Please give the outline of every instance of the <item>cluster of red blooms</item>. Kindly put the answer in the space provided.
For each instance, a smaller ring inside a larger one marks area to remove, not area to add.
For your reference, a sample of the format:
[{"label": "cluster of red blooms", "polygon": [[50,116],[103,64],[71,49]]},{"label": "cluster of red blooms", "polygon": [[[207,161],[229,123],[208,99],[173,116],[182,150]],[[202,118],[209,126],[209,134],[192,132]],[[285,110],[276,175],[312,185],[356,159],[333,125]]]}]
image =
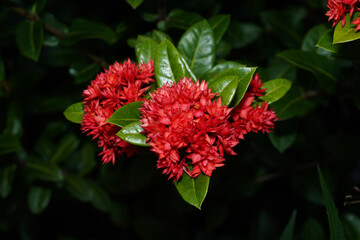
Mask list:
[{"label": "cluster of red blooms", "polygon": [[224,152],[231,155],[237,155],[232,149],[248,132],[255,131],[270,132],[274,127],[274,122],[278,120],[274,112],[268,109],[268,104],[264,102],[259,106],[252,106],[255,99],[264,95],[266,89],[261,89],[262,84],[258,73],[251,82],[246,94],[238,106],[234,109],[223,106],[220,97],[216,100],[218,93],[212,93],[205,81],[196,83],[186,77],[173,85],[167,84],[158,89],[154,93],[150,93],[151,99],[145,100],[143,106],[140,110],[142,114],[142,126],[152,148],[159,158],[157,162],[157,168],[163,168],[163,173],[177,181],[185,171],[190,177],[197,177],[201,172],[211,177],[213,169],[224,165]]},{"label": "cluster of red blooms", "polygon": [[[341,23],[343,27],[344,26],[346,22],[345,15],[346,13],[350,13],[350,18],[352,17],[354,12],[356,12],[360,11],[360,0],[328,0],[328,2],[327,6],[330,10],[325,14],[330,17],[329,18],[329,22],[332,18],[333,20],[333,28],[341,19]],[[355,29],[356,31],[360,29],[360,17],[359,17],[354,20],[350,23],[357,25]]]},{"label": "cluster of red blooms", "polygon": [[115,63],[102,73],[97,76],[83,93],[84,101],[83,100],[84,114],[81,129],[83,132],[87,132],[87,135],[92,135],[94,139],[98,139],[98,146],[104,150],[100,153],[103,163],[115,162],[115,157],[125,153],[130,156],[139,151],[138,147],[122,140],[115,135],[121,128],[105,121],[118,109],[124,105],[136,101],[141,101],[145,94],[144,92],[149,88],[151,83],[154,82],[153,76],[154,72],[153,62],[150,61],[146,64],[142,63],[139,67],[129,60],[121,64]]}]

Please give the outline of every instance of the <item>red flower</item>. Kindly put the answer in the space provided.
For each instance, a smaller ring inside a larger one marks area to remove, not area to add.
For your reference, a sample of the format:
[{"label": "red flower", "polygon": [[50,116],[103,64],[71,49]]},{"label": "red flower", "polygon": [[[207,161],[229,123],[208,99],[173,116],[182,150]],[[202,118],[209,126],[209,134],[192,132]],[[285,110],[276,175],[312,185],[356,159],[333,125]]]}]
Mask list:
[{"label": "red flower", "polygon": [[126,104],[132,102],[142,100],[144,93],[149,87],[150,83],[155,81],[151,78],[154,74],[153,64],[150,60],[147,64],[142,63],[140,67],[128,60],[121,64],[116,62],[102,73],[100,73],[87,89],[83,91],[83,98],[84,112],[83,121],[81,125],[81,130],[89,135],[93,135],[93,139],[98,139],[98,146],[103,148],[101,154],[103,163],[115,162],[115,156],[124,153],[130,156],[139,150],[137,147],[120,139],[116,134],[120,129],[120,127],[105,122],[117,109]]},{"label": "red flower", "polygon": [[360,17],[356,18],[354,21],[350,22],[353,24],[357,24],[357,27],[356,25],[355,31],[356,31],[360,30]]},{"label": "red flower", "polygon": [[253,95],[258,96],[260,97],[264,95],[266,91],[266,89],[261,89],[261,88],[263,85],[263,83],[262,83],[258,73],[256,73],[256,74],[250,83],[247,91],[248,93],[252,93]]},{"label": "red flower", "polygon": [[211,93],[211,89],[208,89],[208,84],[204,82],[194,82],[186,77],[173,85],[167,84],[158,89],[154,93],[150,93],[151,99],[145,100],[143,106],[140,110],[142,114],[141,122],[144,129],[143,133],[147,135],[151,151],[155,152],[159,158],[157,162],[157,168],[163,168],[163,174],[169,175],[169,179],[179,180],[184,171],[190,176],[194,178],[198,176],[201,172],[209,176],[211,176],[213,170],[224,165],[224,152],[233,155],[237,155],[232,149],[238,142],[233,133],[234,131],[232,124],[228,120],[231,109],[222,105],[220,96],[215,102],[214,98],[219,94]]},{"label": "red flower", "polygon": [[332,19],[333,19],[333,28],[341,19],[341,21],[342,26],[344,26],[346,21],[345,16],[346,7],[341,1],[337,0],[329,0],[327,6],[329,9],[329,11],[324,15],[329,16],[328,22],[329,21]]}]

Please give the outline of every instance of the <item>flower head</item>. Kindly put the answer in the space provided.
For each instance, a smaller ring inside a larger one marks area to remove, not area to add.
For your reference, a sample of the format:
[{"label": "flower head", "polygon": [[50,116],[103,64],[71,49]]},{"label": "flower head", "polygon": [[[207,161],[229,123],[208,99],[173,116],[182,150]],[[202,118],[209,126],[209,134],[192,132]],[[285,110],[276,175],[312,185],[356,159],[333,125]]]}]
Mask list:
[{"label": "flower head", "polygon": [[329,0],[327,6],[329,9],[329,10],[325,15],[329,17],[328,21],[329,21],[333,19],[333,27],[341,20],[342,27],[343,26],[344,26],[346,21],[345,17],[346,7],[341,1],[337,0]]},{"label": "flower head", "polygon": [[360,17],[357,18],[353,21],[350,23],[355,24],[357,25],[355,29],[355,31],[359,31],[360,29]]},{"label": "flower head", "polygon": [[137,152],[138,148],[120,139],[116,134],[121,128],[106,122],[109,117],[119,108],[124,105],[132,102],[142,100],[146,90],[150,87],[150,83],[155,82],[152,78],[154,69],[151,60],[146,64],[142,63],[139,67],[129,60],[121,64],[116,62],[112,65],[104,72],[99,74],[83,92],[84,102],[83,100],[84,110],[84,114],[81,126],[81,130],[89,135],[93,135],[93,139],[98,139],[98,146],[104,149],[101,153],[103,163],[115,162],[115,156],[124,153],[130,156]]},{"label": "flower head", "polygon": [[163,168],[163,174],[169,175],[169,179],[179,180],[184,170],[190,177],[197,177],[201,172],[209,176],[211,176],[213,170],[224,165],[224,152],[235,156],[235,152],[232,149],[238,142],[233,133],[234,131],[232,124],[228,121],[230,109],[222,105],[221,98],[214,99],[218,94],[212,93],[205,81],[196,83],[186,77],[177,83],[172,85],[168,83],[155,91],[154,93],[150,93],[151,99],[145,100],[143,106],[140,110],[142,114],[142,126],[151,146],[151,150],[155,152],[159,158],[157,162],[157,168]]}]

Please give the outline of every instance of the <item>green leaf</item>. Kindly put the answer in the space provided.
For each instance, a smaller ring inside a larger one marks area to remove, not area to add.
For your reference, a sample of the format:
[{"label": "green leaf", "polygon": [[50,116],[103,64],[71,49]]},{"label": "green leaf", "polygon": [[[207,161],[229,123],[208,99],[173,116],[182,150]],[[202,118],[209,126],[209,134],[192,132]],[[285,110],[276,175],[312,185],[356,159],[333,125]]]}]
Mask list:
[{"label": "green leaf", "polygon": [[178,49],[196,76],[200,76],[212,67],[215,61],[216,55],[216,45],[212,29],[206,20],[202,20],[189,28],[182,36],[178,44]]},{"label": "green leaf", "polygon": [[280,78],[279,79],[275,79],[265,82],[263,86],[262,85],[262,89],[268,89],[266,90],[266,94],[265,96],[259,98],[262,100],[269,103],[270,104],[277,101],[283,97],[288,91],[291,87],[292,84],[290,80]]},{"label": "green leaf", "polygon": [[85,175],[89,173],[94,169],[96,165],[95,156],[96,154],[95,149],[93,145],[86,142],[80,150],[80,154],[79,157],[77,162],[76,160],[76,168],[78,171],[79,176],[81,176]]},{"label": "green leaf", "polygon": [[161,43],[164,39],[170,40],[168,41],[173,42],[170,36],[164,32],[157,30],[153,30],[152,33],[152,37],[157,43]]},{"label": "green leaf", "polygon": [[106,41],[110,44],[117,42],[117,35],[111,28],[104,24],[99,22],[96,22],[78,18],[73,21],[70,27],[69,32],[65,38],[60,41],[65,45],[72,45],[84,39],[100,39]]},{"label": "green leaf", "polygon": [[156,81],[159,88],[160,87],[168,82],[173,83],[177,82],[185,77],[192,78],[194,82],[197,79],[190,69],[190,68],[183,57],[171,42],[165,39],[160,43],[157,49],[154,64]]},{"label": "green leaf", "polygon": [[139,61],[140,51],[142,43],[148,40],[152,40],[151,38],[143,35],[138,35],[138,36],[135,42],[135,54],[138,61],[138,63],[140,63]]},{"label": "green leaf", "polygon": [[339,50],[339,45],[334,45],[333,42],[333,34],[334,30],[332,27],[331,29],[327,30],[320,38],[317,44],[316,43],[316,47],[318,47],[330,52],[335,53],[337,53]]},{"label": "green leaf", "polygon": [[73,104],[68,107],[64,112],[64,115],[66,119],[72,122],[77,123],[81,123],[84,114],[82,102],[78,102],[78,103]]},{"label": "green leaf", "polygon": [[142,124],[139,122],[135,122],[131,123],[122,128],[116,135],[125,141],[135,145],[142,146],[147,146],[145,147],[151,146],[146,143],[147,137],[140,133],[144,130],[143,129],[139,124]]},{"label": "green leaf", "polygon": [[346,20],[344,27],[342,27],[341,22],[342,21],[339,21],[335,28],[334,33],[333,40],[333,44],[343,43],[353,41],[359,39],[360,39],[360,31],[355,31],[356,24],[352,24],[351,21],[359,17],[360,16],[360,12],[355,12],[353,15],[352,20],[350,20],[350,14],[348,13],[345,14]]},{"label": "green leaf", "polygon": [[93,195],[93,192],[88,182],[84,180],[84,179],[78,176],[74,175],[66,175],[65,180],[65,187],[70,194],[81,201],[82,201],[86,202],[91,200]]},{"label": "green leaf", "polygon": [[209,184],[210,180],[210,177],[201,173],[199,176],[194,179],[185,173],[184,173],[179,181],[175,182],[175,186],[177,190],[184,200],[190,204],[200,209],[208,191]]},{"label": "green leaf", "polygon": [[326,183],[322,174],[321,170],[319,166],[317,166],[318,173],[319,175],[319,179],[323,195],[325,202],[327,212],[330,231],[330,240],[346,240],[346,239],[342,225],[342,224],[338,215],[338,211],[335,205]]},{"label": "green leaf", "polygon": [[343,222],[345,231],[348,238],[348,239],[353,240],[360,239],[360,218],[356,215],[352,213],[346,213],[343,218]]},{"label": "green leaf", "polygon": [[29,191],[28,200],[28,204],[30,211],[34,214],[38,214],[42,212],[48,205],[50,201],[52,193],[53,192],[49,189],[47,189],[40,187],[31,187]]},{"label": "green leaf", "polygon": [[292,145],[295,141],[297,136],[296,132],[294,133],[292,133],[284,135],[280,135],[273,133],[269,133],[268,136],[271,142],[276,149],[281,153],[282,153]]},{"label": "green leaf", "polygon": [[49,161],[50,163],[55,164],[59,163],[67,159],[77,148],[79,144],[79,139],[74,136],[76,135],[70,134],[63,137],[58,145],[58,147],[52,156]]},{"label": "green leaf", "polygon": [[3,59],[0,55],[0,99],[2,95],[2,90],[5,79],[5,68]]},{"label": "green leaf", "polygon": [[31,21],[23,20],[18,25],[16,29],[16,42],[20,52],[24,56],[36,61],[38,60],[41,50],[44,39],[43,26],[43,22],[40,20],[35,21]]},{"label": "green leaf", "polygon": [[91,201],[93,206],[97,209],[101,211],[108,212],[112,212],[114,207],[114,204],[111,199],[107,192],[103,190],[103,188],[96,183],[92,182],[89,182],[88,184],[91,189],[92,193],[92,196]]},{"label": "green leaf", "polygon": [[229,105],[235,95],[237,88],[238,82],[238,78],[237,74],[232,76],[225,76],[222,78],[213,78],[213,80],[209,82],[209,88],[212,88],[212,92],[216,93],[220,93],[221,100],[223,105]]},{"label": "green leaf", "polygon": [[259,38],[262,32],[262,28],[255,24],[251,23],[244,23],[236,21],[231,21],[229,28],[226,35],[226,40],[236,48],[241,48],[246,46],[250,44]]},{"label": "green leaf", "polygon": [[303,98],[300,88],[296,87],[293,86],[288,92],[285,96],[271,106],[275,109],[278,118],[280,118],[280,120],[286,120],[296,116],[301,116],[306,114],[310,111],[315,107],[316,103]]},{"label": "green leaf", "polygon": [[6,198],[10,193],[12,188],[12,184],[15,176],[15,174],[17,167],[15,164],[11,165],[6,167],[0,168],[0,194],[2,198]]},{"label": "green leaf", "polygon": [[288,223],[281,236],[280,240],[291,240],[293,239],[294,225],[295,227],[296,216],[297,212],[295,211],[297,210],[293,211],[292,215]]},{"label": "green leaf", "polygon": [[67,25],[59,21],[53,14],[46,12],[43,16],[45,22],[49,24],[59,30],[66,34],[67,33],[69,32],[69,29]]},{"label": "green leaf", "polygon": [[299,50],[288,50],[279,53],[278,56],[282,58],[296,66],[308,71],[312,72],[317,78],[321,87],[325,90],[329,92],[334,91],[336,87],[337,77],[339,70],[339,66],[334,60],[324,56],[319,55],[314,52],[306,52]]},{"label": "green leaf", "polygon": [[114,112],[112,116],[107,120],[107,122],[122,127],[124,127],[129,124],[134,122],[138,122],[141,115],[140,112],[139,108],[143,105],[141,101],[136,101],[138,102],[133,102],[125,105],[120,108]]},{"label": "green leaf", "polygon": [[167,29],[171,28],[175,28],[186,29],[193,25],[194,24],[202,20],[203,18],[202,16],[196,13],[186,11],[179,9],[173,9],[168,15],[165,21],[165,25]]},{"label": "green leaf", "polygon": [[316,49],[315,45],[319,40],[323,34],[327,31],[327,28],[323,25],[317,25],[313,27],[306,33],[302,43],[301,50],[306,51],[315,51]]},{"label": "green leaf", "polygon": [[226,31],[228,28],[230,21],[230,15],[215,15],[208,20],[209,24],[211,27],[213,31],[216,44],[218,44]]},{"label": "green leaf", "polygon": [[301,239],[312,240],[325,240],[325,234],[321,224],[318,220],[311,218],[307,220],[304,227],[302,237]]},{"label": "green leaf", "polygon": [[81,83],[88,82],[93,79],[94,79],[96,75],[100,70],[100,68],[98,64],[92,63],[94,64],[74,64],[70,67],[69,72],[69,74],[73,76],[75,79],[75,84],[79,84]]},{"label": "green leaf", "polygon": [[138,58],[138,62],[139,64],[143,63],[147,63],[149,60],[153,60],[155,59],[156,51],[158,45],[154,40],[150,39],[147,39],[143,42],[142,43],[139,52]]},{"label": "green leaf", "polygon": [[42,12],[46,4],[47,0],[36,0],[32,7],[31,12],[31,13],[36,14],[38,14]]},{"label": "green leaf", "polygon": [[135,10],[144,0],[126,0],[129,5]]},{"label": "green leaf", "polygon": [[62,170],[57,166],[51,164],[39,163],[27,163],[26,168],[27,166],[28,175],[29,173],[30,177],[46,181],[55,182],[59,182],[63,180],[64,176]]},{"label": "green leaf", "polygon": [[18,150],[21,148],[19,137],[6,134],[0,134],[0,155],[2,155],[17,151]]},{"label": "green leaf", "polygon": [[203,80],[208,80],[213,77],[222,72],[231,68],[235,68],[244,67],[246,66],[237,62],[231,61],[226,61],[216,65],[212,68],[203,74],[200,79]]}]

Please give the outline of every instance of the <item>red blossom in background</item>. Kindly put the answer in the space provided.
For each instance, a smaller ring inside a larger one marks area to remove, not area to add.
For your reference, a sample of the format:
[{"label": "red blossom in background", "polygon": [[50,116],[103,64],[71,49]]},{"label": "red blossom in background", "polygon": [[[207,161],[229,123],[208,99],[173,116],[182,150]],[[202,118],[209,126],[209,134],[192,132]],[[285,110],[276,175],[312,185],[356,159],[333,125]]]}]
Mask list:
[{"label": "red blossom in background", "polygon": [[124,141],[115,135],[121,128],[105,121],[120,107],[128,103],[142,100],[145,91],[150,87],[150,83],[155,82],[152,78],[154,71],[153,62],[150,61],[146,64],[142,63],[139,67],[129,60],[121,64],[116,62],[112,65],[104,72],[99,74],[83,92],[84,102],[83,100],[84,112],[83,120],[81,126],[81,130],[89,135],[93,136],[93,139],[98,139],[98,146],[104,149],[101,153],[103,163],[115,162],[115,157],[125,153],[130,156],[139,151],[138,147]]},{"label": "red blossom in background", "polygon": [[360,30],[360,17],[351,22],[352,24],[356,24],[357,25],[355,29],[356,31]]},{"label": "red blossom in background", "polygon": [[[151,150],[155,152],[159,158],[157,162],[157,167],[165,169],[162,172],[175,180],[179,180],[184,171],[190,176],[196,178],[201,172],[211,177],[213,170],[224,165],[224,152],[233,155],[237,154],[232,149],[238,142],[233,133],[234,131],[232,124],[228,120],[231,109],[222,105],[221,98],[213,100],[218,94],[212,93],[205,81],[195,83],[186,77],[173,85],[167,84],[158,89],[154,93],[150,93],[151,99],[145,100],[142,108],[140,109],[142,114],[142,126],[151,146]],[[191,165],[192,169],[187,166]]]}]

